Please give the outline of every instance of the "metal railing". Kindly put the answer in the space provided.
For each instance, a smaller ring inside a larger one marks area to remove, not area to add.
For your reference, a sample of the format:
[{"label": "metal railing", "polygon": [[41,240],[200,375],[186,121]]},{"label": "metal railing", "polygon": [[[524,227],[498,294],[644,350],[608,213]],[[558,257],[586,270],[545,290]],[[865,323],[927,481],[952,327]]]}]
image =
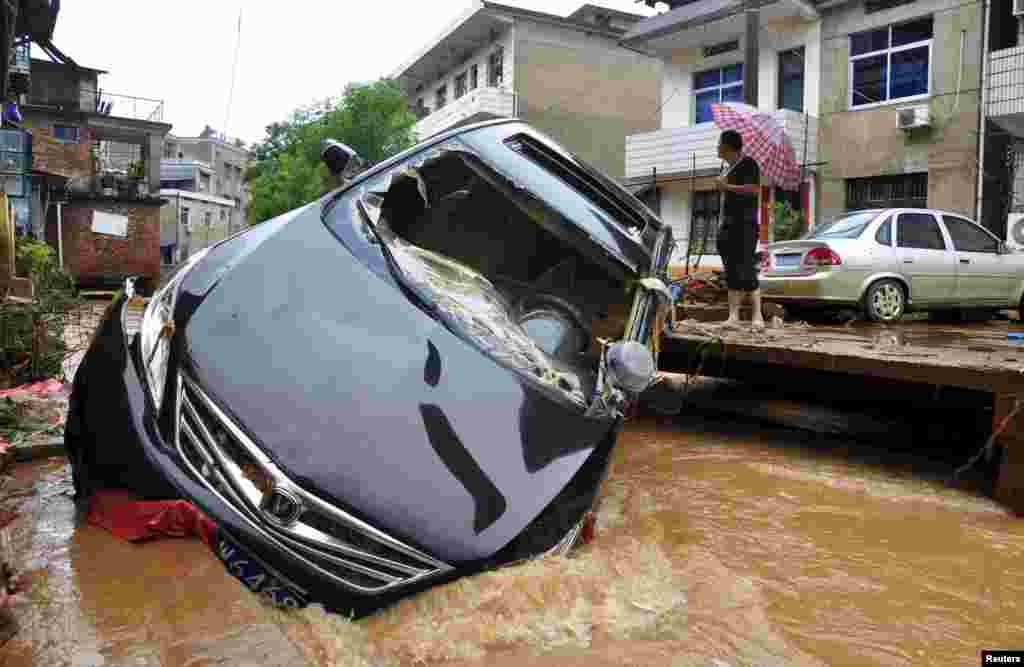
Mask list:
[{"label": "metal railing", "polygon": [[162,122],[164,117],[164,101],[155,99],[112,93],[102,89],[79,88],[76,94],[57,94],[29,95],[29,105],[48,106],[76,109],[80,111],[97,113],[113,117],[154,122]]},{"label": "metal railing", "polygon": [[1024,47],[1017,46],[988,53],[989,63],[987,82],[987,114],[991,116],[1000,116],[1012,114],[1024,113]]}]

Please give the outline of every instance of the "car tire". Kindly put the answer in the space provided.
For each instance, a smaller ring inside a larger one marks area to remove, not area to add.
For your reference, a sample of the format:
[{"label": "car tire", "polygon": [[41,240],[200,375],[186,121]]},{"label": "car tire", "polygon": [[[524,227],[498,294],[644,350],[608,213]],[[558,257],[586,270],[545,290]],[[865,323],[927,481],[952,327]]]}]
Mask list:
[{"label": "car tire", "polygon": [[895,322],[901,319],[906,309],[906,293],[902,284],[896,280],[890,279],[883,279],[872,284],[868,289],[864,298],[864,310],[868,320],[883,322]]}]

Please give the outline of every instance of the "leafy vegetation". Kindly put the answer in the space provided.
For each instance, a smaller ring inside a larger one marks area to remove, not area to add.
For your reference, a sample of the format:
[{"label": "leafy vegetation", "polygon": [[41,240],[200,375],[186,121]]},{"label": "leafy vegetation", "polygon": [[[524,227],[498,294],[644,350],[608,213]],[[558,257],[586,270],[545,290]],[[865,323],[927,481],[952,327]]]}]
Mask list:
[{"label": "leafy vegetation", "polygon": [[775,242],[793,240],[798,238],[804,233],[804,217],[802,212],[792,207],[789,202],[773,202],[772,207],[772,237]]},{"label": "leafy vegetation", "polygon": [[64,339],[64,330],[70,312],[79,304],[71,277],[58,267],[54,252],[46,243],[23,236],[16,238],[16,272],[21,275],[28,275],[33,282],[34,298],[28,303],[0,303],[0,383],[14,385],[60,374],[67,349]]},{"label": "leafy vegetation", "polygon": [[413,145],[414,139],[412,129],[417,120],[407,107],[405,98],[393,81],[383,79],[372,83],[349,85],[340,98],[329,98],[295,110],[288,120],[267,125],[265,139],[252,147],[256,161],[246,174],[252,196],[250,211],[251,223],[262,222],[307,203],[321,195],[329,185],[329,175],[320,162],[321,142],[329,137],[351,146],[367,164],[373,164],[392,156]]}]

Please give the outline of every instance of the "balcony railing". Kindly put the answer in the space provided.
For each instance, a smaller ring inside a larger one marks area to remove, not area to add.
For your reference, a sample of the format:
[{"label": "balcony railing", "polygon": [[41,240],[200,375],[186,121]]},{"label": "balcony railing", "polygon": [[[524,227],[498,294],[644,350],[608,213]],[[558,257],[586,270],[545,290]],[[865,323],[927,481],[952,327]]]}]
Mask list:
[{"label": "balcony railing", "polygon": [[989,54],[988,94],[987,115],[997,117],[1024,113],[1024,45],[1011,48],[994,51]]},{"label": "balcony railing", "polygon": [[[656,168],[658,175],[677,174],[688,174],[693,168],[698,174],[716,172],[722,164],[717,154],[718,139],[721,131],[712,121],[685,127],[673,128],[631,135],[626,138],[626,177],[630,179],[650,176]],[[817,161],[817,141],[818,123],[815,117],[788,110],[780,110],[773,113],[783,125],[786,134],[795,149],[797,162],[813,166]]]},{"label": "balcony railing", "polygon": [[425,139],[446,129],[465,119],[480,113],[511,117],[515,112],[514,94],[501,88],[484,87],[468,92],[462,97],[451,102],[442,108],[427,115],[414,125],[414,131],[419,140]]},{"label": "balcony railing", "polygon": [[63,108],[79,111],[97,113],[113,117],[154,122],[163,122],[164,112],[164,101],[159,100],[113,93],[103,90],[81,88],[68,94],[50,93],[29,95],[29,105]]}]

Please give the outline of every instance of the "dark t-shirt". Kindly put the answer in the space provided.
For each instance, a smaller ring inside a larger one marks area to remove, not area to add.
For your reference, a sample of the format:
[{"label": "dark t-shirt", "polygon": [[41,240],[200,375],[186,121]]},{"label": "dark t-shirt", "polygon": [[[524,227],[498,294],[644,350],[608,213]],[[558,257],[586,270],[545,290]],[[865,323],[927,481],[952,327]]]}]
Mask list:
[{"label": "dark t-shirt", "polygon": [[[726,220],[756,224],[758,198],[755,194],[743,193],[725,192],[723,213]],[[727,178],[727,182],[732,185],[760,185],[759,167],[754,159],[744,156],[735,166]]]}]

